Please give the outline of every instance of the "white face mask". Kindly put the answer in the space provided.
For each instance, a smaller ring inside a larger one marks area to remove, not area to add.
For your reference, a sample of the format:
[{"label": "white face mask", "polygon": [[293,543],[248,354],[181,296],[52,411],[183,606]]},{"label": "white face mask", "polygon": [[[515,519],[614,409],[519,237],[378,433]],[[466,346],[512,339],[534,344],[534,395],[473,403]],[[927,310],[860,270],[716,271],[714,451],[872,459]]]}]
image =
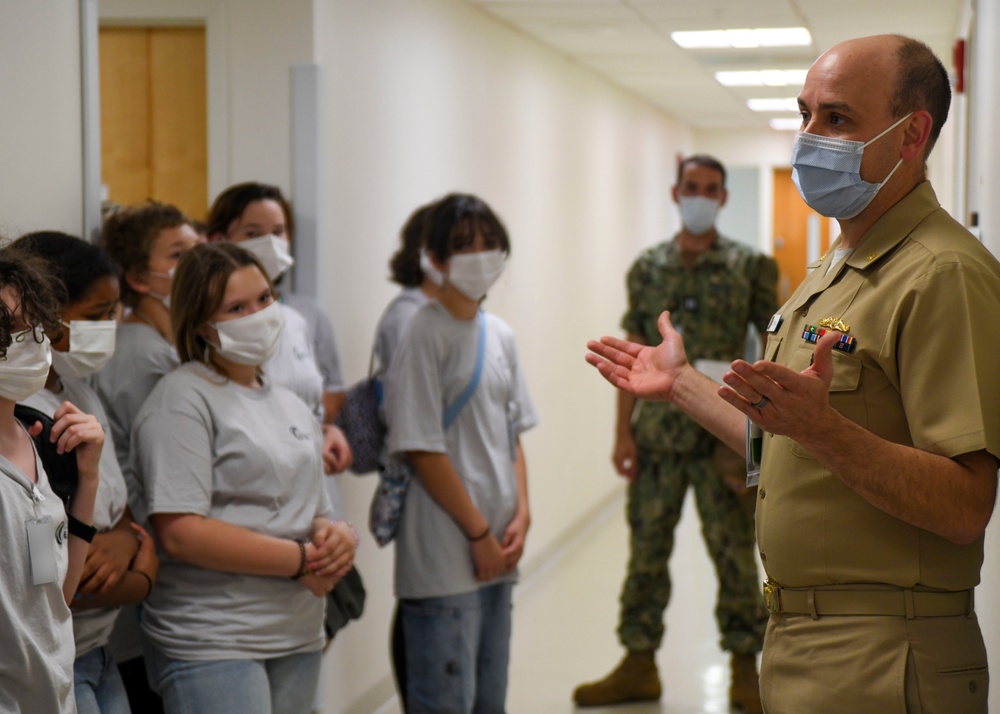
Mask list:
[{"label": "white face mask", "polygon": [[7,348],[6,356],[0,359],[0,397],[13,401],[22,401],[43,388],[47,380],[51,364],[50,342],[47,336],[43,336],[42,341],[38,343],[32,329],[13,334],[13,342]]},{"label": "white face mask", "polygon": [[237,364],[259,366],[268,361],[276,352],[284,325],[284,319],[279,303],[275,302],[267,307],[246,316],[212,324],[218,333],[219,344],[212,346],[219,355]]},{"label": "white face mask", "polygon": [[702,235],[713,229],[720,206],[720,200],[701,196],[680,196],[678,202],[683,226],[691,235]]},{"label": "white face mask", "polygon": [[[171,303],[169,290],[165,295],[157,293],[150,289],[148,293],[150,296],[161,301],[165,308],[169,311]],[[165,272],[148,271],[149,275],[168,279],[172,282],[176,269],[176,265]]]},{"label": "white face mask", "polygon": [[444,282],[444,276],[434,265],[427,251],[422,249],[420,255],[420,267],[425,276],[435,285],[439,287],[443,286]]},{"label": "white face mask", "polygon": [[272,234],[265,235],[241,241],[237,245],[253,254],[263,266],[272,282],[276,281],[283,274],[294,264],[294,259],[290,253],[290,245],[288,239]]},{"label": "white face mask", "polygon": [[447,278],[448,282],[464,295],[475,301],[481,300],[496,281],[504,269],[506,257],[503,251],[497,249],[479,252],[453,255],[448,262],[448,271]]},{"label": "white face mask", "polygon": [[112,356],[115,346],[116,322],[112,320],[91,321],[87,320],[73,320],[69,324],[62,322],[69,331],[69,352],[52,351],[52,363],[58,375],[80,378],[95,373],[105,366]]}]

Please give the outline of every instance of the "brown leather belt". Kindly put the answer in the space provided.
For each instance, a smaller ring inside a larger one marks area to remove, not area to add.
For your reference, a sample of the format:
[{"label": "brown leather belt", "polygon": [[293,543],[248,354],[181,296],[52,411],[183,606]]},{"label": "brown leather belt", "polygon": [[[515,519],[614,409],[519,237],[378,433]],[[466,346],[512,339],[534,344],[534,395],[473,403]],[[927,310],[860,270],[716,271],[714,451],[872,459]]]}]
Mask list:
[{"label": "brown leather belt", "polygon": [[808,615],[815,619],[825,616],[869,615],[882,616],[900,616],[910,619],[920,617],[970,616],[974,611],[974,593],[973,589],[946,592],[904,589],[874,589],[861,587],[829,586],[813,588],[785,588],[770,582],[764,582],[765,605],[771,613]]}]

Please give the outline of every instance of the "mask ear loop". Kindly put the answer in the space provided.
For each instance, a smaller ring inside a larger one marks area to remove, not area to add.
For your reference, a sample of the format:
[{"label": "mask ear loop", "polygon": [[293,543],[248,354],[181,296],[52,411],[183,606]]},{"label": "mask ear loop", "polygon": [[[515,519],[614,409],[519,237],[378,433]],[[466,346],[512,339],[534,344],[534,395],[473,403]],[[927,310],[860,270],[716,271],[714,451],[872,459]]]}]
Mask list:
[{"label": "mask ear loop", "polygon": [[[898,126],[912,115],[912,111],[900,119],[881,133],[869,141],[864,144],[862,148],[866,147],[880,138]],[[903,162],[901,157],[890,172],[878,185],[880,189],[889,181],[891,177]]]},{"label": "mask ear loop", "polygon": [[883,186],[888,182],[891,177],[903,162],[902,158],[900,158],[897,163],[883,181],[879,183],[879,189]]},{"label": "mask ear loop", "polygon": [[862,149],[873,143],[894,129],[911,116],[914,112],[910,112],[879,134],[862,145]]}]

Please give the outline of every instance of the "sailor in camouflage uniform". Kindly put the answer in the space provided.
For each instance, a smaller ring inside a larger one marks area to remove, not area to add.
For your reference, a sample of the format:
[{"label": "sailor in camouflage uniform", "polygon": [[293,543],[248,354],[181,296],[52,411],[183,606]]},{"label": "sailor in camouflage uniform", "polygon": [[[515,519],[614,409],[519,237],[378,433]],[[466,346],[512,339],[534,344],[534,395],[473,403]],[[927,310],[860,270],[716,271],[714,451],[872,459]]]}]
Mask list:
[{"label": "sailor in camouflage uniform", "polygon": [[[688,486],[693,487],[704,536],[720,582],[716,614],[723,648],[733,654],[730,701],[747,712],[760,712],[755,654],[761,649],[767,614],[762,601],[754,551],[753,494],[744,493],[745,462],[671,404],[639,402],[623,391],[619,393],[616,445],[613,460],[619,473],[629,479],[628,517],[631,531],[631,557],[621,599],[619,638],[629,654],[606,679],[578,687],[573,696],[579,706],[595,706],[660,699],[661,688],[654,658],[664,633],[663,616],[672,589],[667,563],[674,544],[674,533]],[[754,324],[762,334],[776,307],[777,266],[772,259],[717,234],[715,215],[726,199],[724,166],[710,156],[691,156],[680,164],[673,196],[680,208],[683,226],[679,235],[646,251],[634,263],[627,276],[629,307],[622,324],[632,341],[647,344],[659,343],[658,315],[665,309],[684,338],[689,359],[728,363],[743,356],[748,324]]]}]

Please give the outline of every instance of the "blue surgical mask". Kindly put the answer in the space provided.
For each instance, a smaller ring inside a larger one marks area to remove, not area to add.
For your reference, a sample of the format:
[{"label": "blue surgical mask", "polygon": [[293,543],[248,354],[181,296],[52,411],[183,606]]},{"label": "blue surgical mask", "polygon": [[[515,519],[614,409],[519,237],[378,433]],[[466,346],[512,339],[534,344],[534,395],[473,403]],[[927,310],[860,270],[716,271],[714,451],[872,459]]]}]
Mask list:
[{"label": "blue surgical mask", "polygon": [[908,114],[867,142],[853,141],[816,135],[803,132],[799,133],[792,154],[793,180],[801,196],[810,208],[824,216],[839,219],[853,219],[866,208],[902,163],[901,158],[882,182],[876,183],[866,182],[859,176],[864,148],[878,140],[908,118]]}]

